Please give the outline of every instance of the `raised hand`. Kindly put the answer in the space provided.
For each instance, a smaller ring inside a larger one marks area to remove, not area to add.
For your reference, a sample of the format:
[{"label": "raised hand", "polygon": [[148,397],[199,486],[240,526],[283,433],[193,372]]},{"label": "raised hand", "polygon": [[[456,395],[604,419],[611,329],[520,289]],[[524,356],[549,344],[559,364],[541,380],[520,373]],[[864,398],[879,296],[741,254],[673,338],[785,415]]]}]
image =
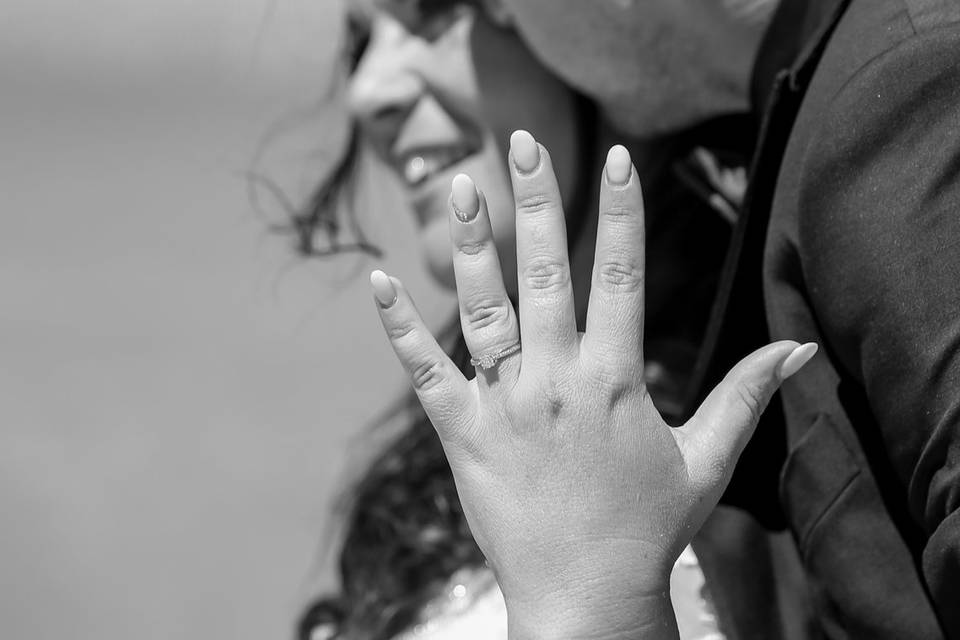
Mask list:
[{"label": "raised hand", "polygon": [[483,196],[465,175],[453,179],[450,227],[463,333],[478,369],[476,378],[468,381],[444,353],[424,325],[402,283],[377,270],[370,277],[385,330],[445,448],[471,530],[497,576],[507,604],[511,638],[676,637],[676,626],[669,600],[669,574],[675,560],[715,506],[764,407],[781,382],[811,359],[817,346],[785,341],[767,346],[738,363],[684,427],[670,428],[654,408],[643,379],[644,229],[642,194],[627,150],[618,146],[609,151],[601,187],[598,239],[585,334],[577,333],[562,205],[549,153],[521,130],[511,138],[510,167],[516,204],[519,299],[519,318],[505,291]]}]

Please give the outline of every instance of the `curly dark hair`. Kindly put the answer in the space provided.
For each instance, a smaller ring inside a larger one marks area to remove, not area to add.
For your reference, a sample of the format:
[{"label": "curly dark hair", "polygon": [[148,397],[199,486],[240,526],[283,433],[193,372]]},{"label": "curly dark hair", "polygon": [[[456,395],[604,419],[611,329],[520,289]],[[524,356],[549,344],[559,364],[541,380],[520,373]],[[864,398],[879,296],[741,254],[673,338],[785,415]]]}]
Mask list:
[{"label": "curly dark hair", "polygon": [[[342,592],[336,597],[319,599],[307,608],[298,623],[298,639],[309,640],[316,627],[329,626],[333,631],[332,637],[348,637],[369,640],[388,640],[411,627],[426,604],[440,594],[450,577],[460,568],[482,566],[485,558],[474,541],[464,517],[451,472],[438,436],[413,395],[405,400],[415,417],[407,428],[367,467],[363,476],[350,490],[345,536],[340,550],[339,565]],[[469,357],[461,337],[453,351],[453,359],[462,370],[467,366]]]},{"label": "curly dark hair", "polygon": [[270,225],[270,230],[276,234],[292,236],[295,253],[304,257],[323,257],[358,252],[375,257],[382,257],[381,249],[369,241],[354,212],[354,177],[357,173],[360,150],[360,137],[356,127],[351,125],[344,151],[334,160],[333,165],[324,177],[314,188],[304,204],[298,207],[293,206],[287,195],[276,183],[266,176],[250,171],[246,175],[251,201],[259,211],[259,193],[265,190],[284,211],[287,220]]}]

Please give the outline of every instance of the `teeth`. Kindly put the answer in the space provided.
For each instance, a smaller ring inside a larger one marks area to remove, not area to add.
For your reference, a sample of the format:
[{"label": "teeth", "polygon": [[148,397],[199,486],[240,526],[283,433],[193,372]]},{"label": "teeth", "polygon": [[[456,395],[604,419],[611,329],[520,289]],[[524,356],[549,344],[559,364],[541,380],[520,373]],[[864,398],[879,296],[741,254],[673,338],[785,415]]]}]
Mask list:
[{"label": "teeth", "polygon": [[426,162],[422,156],[411,156],[406,162],[404,168],[404,176],[406,181],[410,184],[417,184],[427,176],[426,168]]},{"label": "teeth", "polygon": [[415,185],[423,181],[429,176],[442,170],[464,158],[469,154],[457,149],[449,149],[447,150],[437,150],[423,155],[411,155],[405,162],[403,168],[403,175],[408,184]]}]

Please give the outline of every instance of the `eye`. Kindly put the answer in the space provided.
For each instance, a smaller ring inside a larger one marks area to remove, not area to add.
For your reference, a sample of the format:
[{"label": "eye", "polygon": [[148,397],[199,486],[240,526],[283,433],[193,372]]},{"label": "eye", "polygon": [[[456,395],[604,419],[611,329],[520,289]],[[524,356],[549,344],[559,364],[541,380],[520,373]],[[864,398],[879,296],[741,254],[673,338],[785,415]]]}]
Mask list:
[{"label": "eye", "polygon": [[370,41],[371,27],[369,17],[355,12],[350,12],[347,16],[346,36],[342,54],[349,73],[354,73]]},{"label": "eye", "polygon": [[418,37],[431,42],[437,39],[449,30],[464,13],[472,10],[473,2],[469,0],[381,0],[379,5],[382,9],[387,11],[403,24],[410,33]]},{"label": "eye", "polygon": [[429,41],[434,41],[446,32],[470,9],[466,2],[456,2],[448,0],[419,0],[419,23],[415,32],[419,36]]}]

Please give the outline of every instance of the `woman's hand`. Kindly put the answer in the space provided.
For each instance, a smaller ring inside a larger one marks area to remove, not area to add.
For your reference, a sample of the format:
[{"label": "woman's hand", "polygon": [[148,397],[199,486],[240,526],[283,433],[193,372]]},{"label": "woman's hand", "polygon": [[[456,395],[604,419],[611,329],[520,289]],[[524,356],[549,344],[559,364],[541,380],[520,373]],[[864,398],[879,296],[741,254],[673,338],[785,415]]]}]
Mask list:
[{"label": "woman's hand", "polygon": [[[760,414],[780,383],[809,360],[817,347],[787,341],[769,345],[739,363],[682,428],[669,428],[652,404],[643,378],[644,222],[641,191],[628,152],[622,146],[610,149],[602,182],[596,256],[585,334],[577,334],[562,205],[549,154],[527,132],[517,131],[511,139],[510,165],[517,212],[519,319],[505,291],[483,196],[465,175],[454,179],[450,225],[462,326],[466,343],[475,358],[494,366],[477,369],[477,378],[467,381],[433,339],[400,282],[378,271],[370,275],[384,327],[443,443],[473,535],[495,571],[507,603],[511,638],[675,637],[676,629],[669,598],[669,574],[675,560],[715,505]],[[522,351],[510,351],[522,338]]]}]

